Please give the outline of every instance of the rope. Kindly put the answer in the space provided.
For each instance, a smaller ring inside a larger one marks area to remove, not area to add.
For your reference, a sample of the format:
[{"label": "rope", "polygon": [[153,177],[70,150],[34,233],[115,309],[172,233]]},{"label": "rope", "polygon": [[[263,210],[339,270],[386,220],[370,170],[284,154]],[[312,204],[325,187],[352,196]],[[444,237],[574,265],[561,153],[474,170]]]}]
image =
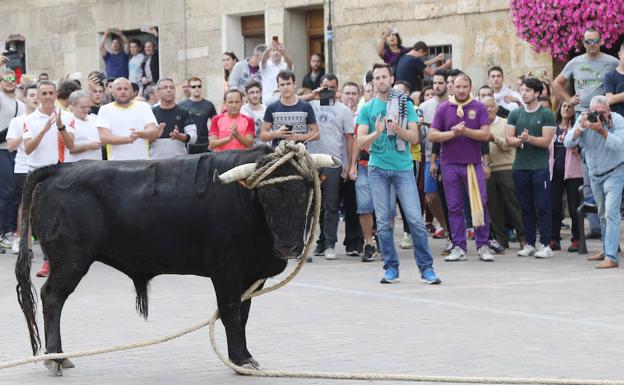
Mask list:
[{"label": "rope", "polygon": [[[489,377],[438,376],[376,373],[351,373],[300,371],[276,371],[252,369],[236,365],[220,352],[217,346],[214,331],[215,323],[220,318],[218,309],[209,320],[187,328],[177,333],[143,342],[115,346],[107,348],[65,353],[46,354],[9,362],[0,363],[0,369],[3,369],[40,361],[89,356],[139,348],[162,343],[185,335],[208,326],[211,344],[218,358],[228,367],[239,374],[260,377],[325,379],[380,381],[398,381],[450,383],[499,384],[532,384],[555,385],[624,385],[624,381],[580,379],[518,378]],[[313,181],[314,215],[311,228],[306,241],[304,251],[293,271],[283,280],[272,286],[257,290],[265,280],[258,280],[240,296],[242,301],[274,291],[286,285],[299,273],[312,249],[312,241],[317,229],[321,205],[320,182],[317,172],[310,158],[305,155],[305,146],[282,142],[278,148],[281,155],[272,157],[271,161],[256,171],[247,181],[250,185],[258,186],[262,183],[272,184],[294,179],[287,177],[266,179],[276,168],[288,161],[293,163],[302,162],[296,166],[303,180],[309,178]],[[312,194],[308,202],[308,211],[311,204]],[[303,147],[304,151],[302,156],[299,147]],[[297,155],[297,162],[291,159]]]}]

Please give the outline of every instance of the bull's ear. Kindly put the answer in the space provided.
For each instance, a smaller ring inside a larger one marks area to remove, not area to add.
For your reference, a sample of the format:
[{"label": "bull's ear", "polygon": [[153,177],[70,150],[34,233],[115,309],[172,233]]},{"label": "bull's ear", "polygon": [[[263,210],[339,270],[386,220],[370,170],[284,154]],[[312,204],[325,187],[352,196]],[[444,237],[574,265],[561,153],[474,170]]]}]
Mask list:
[{"label": "bull's ear", "polygon": [[220,175],[216,169],[213,175],[213,182],[218,183],[224,184],[229,183],[243,179],[247,179],[254,172],[256,165],[255,163],[248,163],[233,168],[223,174],[224,175]]},{"label": "bull's ear", "polygon": [[314,161],[316,168],[336,168],[341,167],[342,163],[341,160],[335,157],[323,154],[311,154],[311,156]]}]

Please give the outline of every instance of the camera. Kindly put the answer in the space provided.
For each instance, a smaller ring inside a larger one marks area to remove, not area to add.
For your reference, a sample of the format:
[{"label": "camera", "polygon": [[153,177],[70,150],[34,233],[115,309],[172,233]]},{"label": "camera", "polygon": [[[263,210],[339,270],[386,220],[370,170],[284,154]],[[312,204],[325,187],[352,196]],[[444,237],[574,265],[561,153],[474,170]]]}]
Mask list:
[{"label": "camera", "polygon": [[335,90],[327,88],[322,88],[320,91],[320,105],[323,106],[330,106],[335,104]]},{"label": "camera", "polygon": [[595,123],[599,121],[604,124],[605,122],[606,124],[606,120],[603,114],[599,112],[592,111],[587,114],[587,120],[591,123]]}]

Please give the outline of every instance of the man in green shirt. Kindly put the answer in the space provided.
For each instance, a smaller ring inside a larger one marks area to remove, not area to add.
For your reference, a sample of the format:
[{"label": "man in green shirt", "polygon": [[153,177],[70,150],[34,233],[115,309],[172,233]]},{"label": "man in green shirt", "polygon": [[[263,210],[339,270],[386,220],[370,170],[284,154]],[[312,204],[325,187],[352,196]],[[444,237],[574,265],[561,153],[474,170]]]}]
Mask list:
[{"label": "man in green shirt", "polygon": [[[550,110],[541,106],[537,99],[543,91],[543,84],[540,80],[533,78],[525,78],[523,82],[521,93],[524,107],[515,110],[510,113],[506,130],[506,140],[508,145],[517,148],[512,168],[512,175],[517,196],[521,206],[526,243],[518,255],[524,257],[533,255],[537,258],[548,258],[554,256],[550,246],[551,236],[551,205],[549,155],[549,146],[553,139],[556,124],[554,115]],[[539,220],[540,243],[537,252],[535,248],[536,236],[536,224]]]}]

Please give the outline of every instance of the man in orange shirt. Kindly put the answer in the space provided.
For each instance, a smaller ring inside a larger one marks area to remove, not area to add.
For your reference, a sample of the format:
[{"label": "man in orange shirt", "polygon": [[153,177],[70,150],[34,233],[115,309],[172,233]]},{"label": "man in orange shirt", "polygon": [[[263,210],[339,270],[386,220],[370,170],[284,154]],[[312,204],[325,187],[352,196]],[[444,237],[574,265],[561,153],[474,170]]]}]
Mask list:
[{"label": "man in orange shirt", "polygon": [[227,111],[219,115],[212,119],[209,135],[209,149],[213,151],[222,151],[236,149],[243,149],[250,148],[253,144],[255,132],[255,123],[252,118],[240,113],[243,99],[243,93],[237,89],[230,89],[225,93],[224,100]]}]

